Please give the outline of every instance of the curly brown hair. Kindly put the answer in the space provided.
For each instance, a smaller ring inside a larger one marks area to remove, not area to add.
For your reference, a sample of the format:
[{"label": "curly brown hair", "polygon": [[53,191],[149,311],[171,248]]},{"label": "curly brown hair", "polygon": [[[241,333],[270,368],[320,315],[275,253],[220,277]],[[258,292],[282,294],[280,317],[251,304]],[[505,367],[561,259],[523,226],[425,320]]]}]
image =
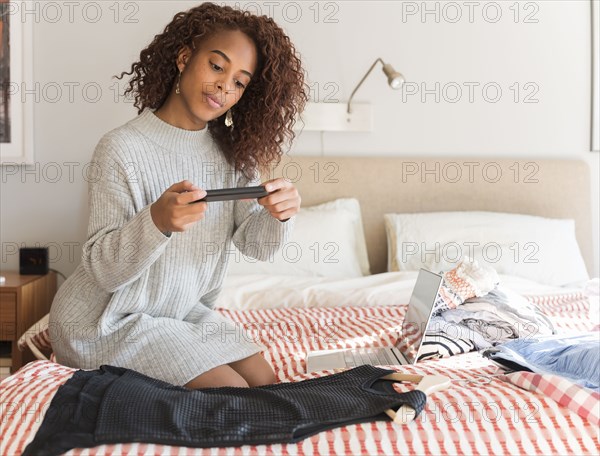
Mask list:
[{"label": "curly brown hair", "polygon": [[235,123],[235,129],[227,128],[224,124],[224,114],[208,123],[209,131],[230,164],[250,178],[258,170],[266,170],[269,166],[278,164],[283,153],[282,147],[287,140],[291,143],[295,136],[293,129],[297,114],[303,110],[308,97],[301,62],[291,41],[281,28],[269,17],[256,15],[227,6],[221,6],[211,3],[204,3],[187,11],[177,13],[161,34],[155,36],[150,45],[141,51],[139,61],[132,64],[130,71],[114,77],[120,79],[125,75],[133,75],[124,93],[134,95],[134,105],[140,114],[145,108],[158,109],[168,97],[178,73],[176,62],[179,51],[184,47],[195,48],[198,41],[222,30],[239,30],[251,38],[256,45],[258,62],[254,77],[237,104],[231,109]]}]

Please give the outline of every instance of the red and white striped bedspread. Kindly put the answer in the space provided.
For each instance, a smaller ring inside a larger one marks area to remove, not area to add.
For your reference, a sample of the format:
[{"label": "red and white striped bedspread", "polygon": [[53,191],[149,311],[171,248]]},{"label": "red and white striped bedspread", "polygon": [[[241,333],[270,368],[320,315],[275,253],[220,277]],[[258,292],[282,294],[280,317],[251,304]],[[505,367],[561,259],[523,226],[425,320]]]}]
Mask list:
[{"label": "red and white striped bedspread", "polygon": [[[346,426],[317,434],[297,444],[267,445],[202,449],[138,443],[99,446],[92,449],[71,450],[67,455],[179,455],[332,454],[357,455],[394,454],[544,454],[600,454],[600,442],[598,424],[599,396],[568,382],[544,382],[542,376],[533,377],[531,373],[517,373],[506,376],[482,377],[497,374],[496,367],[476,352],[439,360],[429,360],[414,366],[402,367],[403,372],[422,374],[442,374],[454,380],[450,389],[430,395],[424,412],[409,425],[395,425],[387,418],[371,423]],[[381,346],[391,344],[403,318],[405,306],[221,311],[244,326],[239,336],[254,338],[269,348],[266,354],[281,381],[295,381],[329,373],[306,374],[304,357],[308,350],[341,347]],[[55,392],[75,370],[47,361],[35,361],[1,382],[0,418],[2,438],[1,456],[19,455],[38,429]],[[559,329],[590,331],[587,299],[582,295],[570,294],[531,298],[551,317]]]}]

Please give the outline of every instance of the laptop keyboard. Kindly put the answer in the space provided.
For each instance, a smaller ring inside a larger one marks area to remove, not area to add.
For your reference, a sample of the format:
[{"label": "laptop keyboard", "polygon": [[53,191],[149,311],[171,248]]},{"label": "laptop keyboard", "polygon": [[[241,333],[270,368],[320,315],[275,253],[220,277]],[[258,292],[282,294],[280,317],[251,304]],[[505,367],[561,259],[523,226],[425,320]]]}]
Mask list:
[{"label": "laptop keyboard", "polygon": [[348,367],[354,367],[366,364],[371,365],[393,365],[398,364],[398,361],[390,354],[386,350],[360,349],[345,351],[345,361]]}]

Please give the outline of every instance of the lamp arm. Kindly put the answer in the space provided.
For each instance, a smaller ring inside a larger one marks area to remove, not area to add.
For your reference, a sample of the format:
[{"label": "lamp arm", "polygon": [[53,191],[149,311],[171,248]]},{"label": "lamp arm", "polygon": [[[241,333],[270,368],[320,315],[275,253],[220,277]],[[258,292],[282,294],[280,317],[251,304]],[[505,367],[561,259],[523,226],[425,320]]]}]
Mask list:
[{"label": "lamp arm", "polygon": [[370,68],[360,81],[353,91],[349,99],[347,106],[347,113],[350,114],[351,112],[351,102],[354,95],[365,80],[378,62],[380,62],[384,65],[385,65],[381,58],[377,58]]}]

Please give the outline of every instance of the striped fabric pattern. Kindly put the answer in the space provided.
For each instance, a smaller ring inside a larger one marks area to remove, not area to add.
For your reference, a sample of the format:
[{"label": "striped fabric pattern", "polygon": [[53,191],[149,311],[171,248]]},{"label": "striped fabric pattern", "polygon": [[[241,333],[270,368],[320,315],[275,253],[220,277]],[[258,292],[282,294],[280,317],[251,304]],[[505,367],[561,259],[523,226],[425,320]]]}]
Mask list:
[{"label": "striped fabric pattern", "polygon": [[454,356],[460,354],[467,353],[476,349],[475,344],[468,339],[454,338],[442,333],[432,334],[427,334],[426,332],[419,355],[419,361],[423,360],[430,359]]},{"label": "striped fabric pattern", "polygon": [[51,350],[51,343],[48,331],[48,314],[43,319],[39,321],[26,331],[24,335],[18,340],[18,349],[22,351],[27,347],[27,343],[28,341],[41,351],[47,350]]},{"label": "striped fabric pattern", "polygon": [[[466,454],[598,454],[600,450],[597,416],[592,412],[600,407],[600,399],[593,395],[584,397],[569,385],[549,379],[558,391],[551,394],[540,380],[534,390],[517,386],[527,378],[512,373],[509,381],[497,374],[496,366],[476,352],[437,360],[428,360],[416,365],[400,368],[405,373],[445,375],[454,381],[450,389],[430,395],[425,409],[415,422],[403,426],[395,425],[387,418],[371,423],[346,426],[318,434],[296,444],[244,446],[237,448],[196,449],[139,443],[104,445],[91,449],[69,451],[66,455],[234,455],[281,454],[285,455]],[[355,307],[237,311],[221,310],[224,315],[244,325],[238,336],[257,341],[269,348],[266,354],[281,381],[295,381],[332,373],[328,371],[309,374],[304,372],[306,352],[313,349],[377,346],[393,343],[405,310],[405,306]],[[75,370],[47,361],[34,361],[1,383],[0,418],[2,425],[2,454],[19,455],[38,429],[56,389],[70,377]],[[551,318],[558,328],[589,330],[590,322],[586,319],[588,304],[584,295],[532,297]],[[578,407],[569,406],[565,400],[586,405]]]}]

